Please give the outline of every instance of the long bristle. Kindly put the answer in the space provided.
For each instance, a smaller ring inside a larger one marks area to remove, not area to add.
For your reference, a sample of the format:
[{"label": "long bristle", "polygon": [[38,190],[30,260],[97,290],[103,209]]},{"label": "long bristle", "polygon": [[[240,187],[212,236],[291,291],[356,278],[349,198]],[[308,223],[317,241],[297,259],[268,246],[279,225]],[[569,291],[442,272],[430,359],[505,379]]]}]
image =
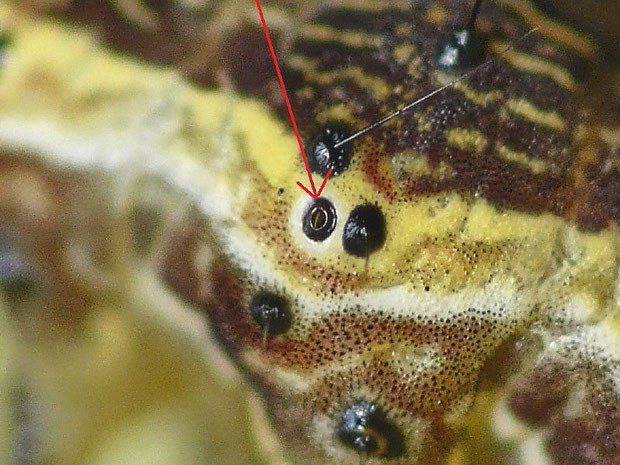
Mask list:
[{"label": "long bristle", "polygon": [[395,118],[446,89],[455,85],[458,83],[467,79],[478,72],[482,69],[489,66],[505,54],[530,35],[540,28],[536,27],[531,29],[514,42],[508,46],[497,55],[488,60],[450,82],[434,90],[415,100],[395,111],[385,116],[379,120],[359,130],[353,134],[334,145],[334,148],[337,148],[352,141],[357,138]]}]

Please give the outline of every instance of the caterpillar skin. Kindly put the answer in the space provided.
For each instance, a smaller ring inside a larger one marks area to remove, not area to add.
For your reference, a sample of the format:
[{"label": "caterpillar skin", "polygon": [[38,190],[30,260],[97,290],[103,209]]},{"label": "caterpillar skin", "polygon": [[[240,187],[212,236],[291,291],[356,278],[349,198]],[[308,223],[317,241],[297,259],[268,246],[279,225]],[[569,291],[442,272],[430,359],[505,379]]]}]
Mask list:
[{"label": "caterpillar skin", "polygon": [[[546,17],[527,1],[484,1],[476,25],[487,66],[408,112],[337,150],[333,143],[473,68],[474,59],[460,67],[440,66],[438,58],[453,29],[466,22],[473,5],[458,0],[290,2],[266,2],[264,6],[296,118],[317,185],[328,166],[335,167],[317,203],[294,183],[308,183],[252,2],[92,2],[1,2],[0,24],[5,35],[0,62],[0,206],[3,261],[22,265],[28,286],[16,296],[9,271],[3,270],[6,368],[2,386],[26,386],[20,401],[2,403],[2,415],[15,425],[7,430],[7,457],[28,457],[29,463],[117,463],[106,438],[158,431],[159,419],[140,428],[122,427],[141,410],[143,393],[176,391],[180,411],[211,409],[201,426],[215,447],[201,454],[180,441],[178,455],[145,458],[146,463],[430,464],[620,464],[619,271],[620,172],[618,114],[612,96],[600,105],[590,96],[607,91],[591,84],[602,58],[584,35]],[[240,439],[223,453],[216,448],[237,407],[243,410],[232,427]],[[179,422],[178,428],[192,438],[197,433]],[[185,382],[212,388],[184,390]],[[240,452],[248,440],[256,452]],[[17,405],[29,414],[9,413]],[[519,41],[534,26],[539,31]]]}]

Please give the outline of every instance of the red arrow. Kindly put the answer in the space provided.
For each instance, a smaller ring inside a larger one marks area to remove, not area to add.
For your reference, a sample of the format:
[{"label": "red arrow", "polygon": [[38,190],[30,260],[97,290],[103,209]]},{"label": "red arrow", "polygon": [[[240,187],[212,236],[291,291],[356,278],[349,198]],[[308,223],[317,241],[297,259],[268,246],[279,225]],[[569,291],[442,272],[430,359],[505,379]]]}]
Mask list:
[{"label": "red arrow", "polygon": [[308,164],[304,150],[287,93],[274,50],[260,4],[259,0],[255,0],[255,4],[258,12],[264,33],[272,60],[280,86],[288,113],[299,147],[301,156],[312,190],[305,187],[301,182],[297,181],[298,185],[313,198],[319,197],[332,170],[329,168],[318,191],[316,189]]}]

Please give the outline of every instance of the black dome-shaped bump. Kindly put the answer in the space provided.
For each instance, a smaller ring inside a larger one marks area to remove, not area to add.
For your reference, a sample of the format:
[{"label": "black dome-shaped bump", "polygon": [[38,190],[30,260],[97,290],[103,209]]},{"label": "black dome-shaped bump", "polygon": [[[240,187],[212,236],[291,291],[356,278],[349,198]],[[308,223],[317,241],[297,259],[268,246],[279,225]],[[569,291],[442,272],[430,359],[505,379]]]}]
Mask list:
[{"label": "black dome-shaped bump", "polygon": [[397,457],[404,454],[404,442],[400,432],[387,418],[378,406],[373,402],[365,400],[356,400],[346,407],[341,413],[337,431],[337,436],[344,445],[361,453],[382,457]]},{"label": "black dome-shaped bump", "polygon": [[337,176],[347,169],[350,164],[352,155],[352,143],[345,144],[337,148],[333,147],[339,142],[345,139],[351,134],[349,128],[346,124],[338,122],[329,122],[321,127],[310,140],[305,150],[308,157],[308,164],[310,169],[314,172],[324,176],[331,167],[332,171],[331,176]]},{"label": "black dome-shaped bump", "polygon": [[370,204],[362,204],[354,208],[351,212],[344,226],[342,241],[344,250],[349,254],[361,257],[365,257],[379,248],[385,242],[385,220],[382,212],[376,205]]},{"label": "black dome-shaped bump", "polygon": [[452,31],[448,34],[443,43],[441,43],[437,53],[437,64],[443,68],[465,68],[474,66],[482,63],[486,52],[486,40],[481,34],[465,29],[460,29]]},{"label": "black dome-shaped bump", "polygon": [[274,335],[286,332],[290,326],[292,318],[289,305],[286,299],[279,295],[269,291],[261,291],[254,296],[251,301],[249,307],[250,314],[256,323],[269,335]]}]

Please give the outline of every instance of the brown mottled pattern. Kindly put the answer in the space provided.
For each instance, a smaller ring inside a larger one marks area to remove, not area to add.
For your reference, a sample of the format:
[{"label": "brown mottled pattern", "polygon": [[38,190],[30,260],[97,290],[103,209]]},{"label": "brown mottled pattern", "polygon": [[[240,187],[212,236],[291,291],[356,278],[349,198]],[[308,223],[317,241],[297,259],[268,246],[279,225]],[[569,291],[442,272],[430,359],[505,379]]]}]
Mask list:
[{"label": "brown mottled pattern", "polygon": [[[442,180],[422,175],[395,182],[368,172],[368,180],[390,200],[400,200],[427,193],[455,190],[483,197],[501,207],[533,212],[550,211],[576,221],[584,229],[596,230],[620,218],[620,198],[617,148],[597,148],[602,154],[588,167],[579,162],[582,145],[576,136],[581,124],[588,122],[589,113],[583,110],[582,87],[570,91],[545,75],[531,73],[513,66],[503,56],[468,80],[466,85],[477,92],[499,91],[501,98],[479,106],[457,90],[449,90],[421,105],[392,126],[380,128],[356,143],[355,154],[368,167],[377,165],[377,158],[391,157],[407,149],[427,157],[432,169],[445,162],[452,169]],[[353,114],[352,126],[361,127],[438,86],[433,56],[451,25],[464,23],[470,6],[458,0],[428,0],[411,3],[410,11],[392,7],[390,1],[373,11],[356,10],[350,7],[322,5],[306,24],[324,27],[338,32],[359,32],[380,38],[360,46],[343,43],[336,38],[304,38],[303,31],[291,47],[279,47],[291,100],[304,138],[309,138],[320,124],[322,113],[336,105],[343,105]],[[155,20],[153,26],[130,19],[108,1],[80,0],[54,6],[51,13],[92,26],[108,45],[146,60],[174,66],[198,84],[212,86],[229,78],[240,91],[269,98],[285,120],[285,111],[273,77],[258,23],[241,12],[232,19],[222,12],[228,3],[209,2],[195,10],[171,0],[145,2]],[[517,50],[556,65],[582,80],[596,64],[566,46],[539,34],[519,43]],[[491,39],[512,43],[531,28],[516,11],[502,4],[484,4],[479,19],[480,28]],[[354,80],[340,75],[325,85],[285,64],[294,56],[317,60],[316,72],[331,72],[354,66],[386,83],[389,98],[381,98]],[[446,149],[445,132],[454,128],[478,129],[490,139],[484,153],[474,154],[469,150]],[[526,100],[541,111],[555,111],[565,124],[563,129],[548,128],[504,109],[508,99]],[[534,160],[548,162],[549,169],[535,174],[519,163],[496,156],[497,143]],[[400,62],[394,59],[394,50],[401,45],[414,45],[418,55]],[[439,26],[424,18],[439,7],[448,15]],[[285,1],[264,1],[266,7],[274,6],[292,11],[297,8]],[[423,115],[430,124],[423,131],[416,128],[415,115]],[[576,187],[575,170],[582,170],[585,181]],[[280,29],[272,24],[272,33],[278,40]],[[415,60],[415,74],[408,69]]]},{"label": "brown mottled pattern", "polygon": [[[271,63],[265,59],[264,53],[256,53],[256,44],[263,44],[264,38],[257,22],[249,19],[244,9],[237,6],[237,15],[228,14],[235,9],[234,2],[206,2],[193,8],[175,0],[152,0],[144,3],[146,15],[129,15],[120,6],[139,4],[133,1],[79,0],[50,2],[37,0],[27,0],[23,5],[35,14],[54,17],[91,28],[102,42],[112,49],[135,56],[143,60],[157,64],[173,66],[189,79],[202,86],[215,87],[229,74],[242,91],[255,93],[262,90],[266,81],[273,78]],[[268,4],[290,3],[285,0],[264,2]],[[273,36],[278,37],[277,28]]]},{"label": "brown mottled pattern", "polygon": [[[395,182],[367,171],[368,179],[391,200],[400,200],[427,193],[454,190],[481,196],[501,207],[534,212],[550,211],[576,220],[582,228],[599,229],[609,221],[619,221],[620,192],[617,188],[617,154],[608,156],[607,172],[601,174],[599,161],[588,165],[586,192],[576,195],[574,188],[573,166],[577,165],[582,147],[577,134],[579,125],[588,121],[580,100],[581,88],[571,91],[545,75],[527,72],[513,66],[505,56],[500,58],[468,80],[466,86],[478,92],[496,91],[502,96],[484,105],[477,104],[458,90],[450,89],[419,106],[397,123],[376,130],[356,144],[355,156],[362,158],[366,166],[379,167],[382,157],[390,157],[408,150],[428,158],[431,170],[445,162],[452,170],[441,179],[427,175],[405,176]],[[328,40],[300,38],[290,53],[318,59],[317,73],[355,66],[367,74],[380,77],[392,90],[392,97],[380,101],[366,88],[352,79],[337,77],[329,85],[317,84],[294,68],[286,74],[299,124],[303,129],[316,127],[316,116],[334,105],[344,105],[353,112],[355,127],[362,127],[439,85],[434,77],[434,54],[450,24],[458,24],[466,13],[461,2],[415,2],[410,12],[390,9],[388,3],[384,11],[371,13],[345,8],[324,9],[311,22],[341,32],[366,31],[384,38],[382,45],[357,47]],[[518,50],[547,61],[572,72],[575,77],[584,77],[585,58],[539,34],[518,44]],[[484,31],[495,39],[513,43],[529,29],[514,12],[506,8],[489,5],[482,8],[480,23],[491,25]],[[455,128],[479,130],[489,139],[483,153],[446,147],[446,132]],[[563,124],[563,128],[548,127],[506,110],[507,100],[524,100],[543,112],[556,112]],[[547,162],[549,168],[543,172],[534,173],[526,166],[496,156],[497,144],[525,154],[529,159]],[[409,63],[395,63],[392,52],[398,45],[412,43],[421,55],[415,76],[407,72]],[[439,27],[424,20],[428,9],[439,5],[445,6],[450,15],[445,24]],[[420,114],[429,123],[422,131],[415,126]],[[575,208],[583,213],[573,215]],[[305,137],[311,133],[302,129]]]},{"label": "brown mottled pattern", "polygon": [[[369,316],[360,308],[352,308],[326,315],[320,321],[309,324],[305,323],[304,310],[297,302],[293,302],[296,323],[287,336],[282,338],[264,339],[263,332],[245,310],[252,295],[261,287],[260,283],[248,282],[238,270],[228,264],[225,256],[217,256],[207,270],[198,270],[194,259],[199,248],[211,245],[206,226],[202,220],[189,218],[179,225],[162,264],[162,277],[187,300],[206,313],[217,329],[216,336],[230,355],[246,368],[245,373],[267,399],[273,423],[281,437],[285,438],[299,463],[315,463],[322,452],[320,447],[305,440],[311,433],[308,419],[318,415],[337,418],[341,409],[351,402],[351,392],[371,392],[382,400],[383,405],[389,412],[405,412],[428,423],[429,433],[422,448],[416,453],[428,463],[436,463],[448,450],[454,434],[446,420],[446,414],[458,404],[478,377],[480,365],[471,361],[483,355],[493,354],[507,333],[514,330],[510,324],[500,327],[493,319],[498,315],[492,310],[467,309],[446,319],[395,317],[380,312]],[[242,356],[253,349],[267,365],[289,368],[302,375],[312,386],[309,393],[289,390],[266,373],[249,366]],[[405,354],[422,354],[428,350],[437,351],[446,357],[446,364],[423,368],[415,357],[407,358]],[[406,347],[396,349],[401,341],[410,341]],[[418,434],[405,428],[404,434]],[[395,354],[393,350],[404,350],[403,354]],[[308,454],[308,461],[303,461],[304,454]],[[204,292],[206,283],[211,291]]]},{"label": "brown mottled pattern", "polygon": [[[571,352],[567,361],[554,361],[544,357],[511,387],[508,399],[509,405],[519,418],[538,427],[545,427],[550,430],[544,445],[557,465],[617,464],[620,460],[620,408],[613,390],[614,375],[598,364],[595,358],[589,359],[588,355]],[[579,399],[577,408],[574,404],[576,398]]]},{"label": "brown mottled pattern", "polygon": [[620,147],[605,146],[596,152],[596,157],[585,164],[583,170],[580,174],[582,181],[579,185],[581,198],[575,200],[574,208],[575,208],[574,216],[580,224],[589,225],[595,228],[604,226],[605,222],[599,211],[608,212],[610,218],[620,221]]}]

